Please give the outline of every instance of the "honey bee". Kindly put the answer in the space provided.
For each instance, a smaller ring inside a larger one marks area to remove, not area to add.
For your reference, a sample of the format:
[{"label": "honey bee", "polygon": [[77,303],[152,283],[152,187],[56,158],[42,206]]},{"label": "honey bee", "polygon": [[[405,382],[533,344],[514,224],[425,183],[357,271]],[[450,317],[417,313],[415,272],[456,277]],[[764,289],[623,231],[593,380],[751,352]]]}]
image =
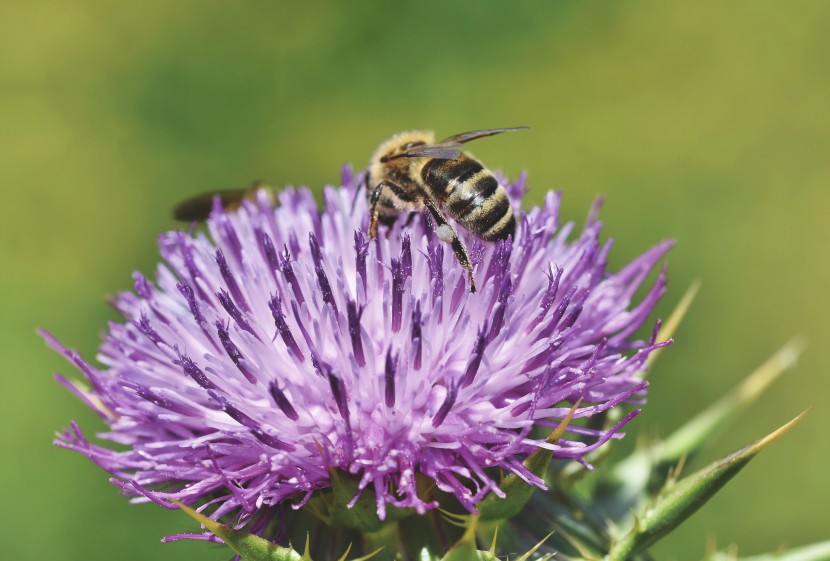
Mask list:
[{"label": "honey bee", "polygon": [[462,144],[480,138],[529,128],[527,126],[472,131],[454,135],[436,144],[432,132],[414,131],[397,134],[382,144],[371,158],[366,179],[370,211],[369,238],[377,238],[378,221],[391,224],[400,213],[426,210],[435,222],[437,236],[443,241],[450,244],[459,263],[467,272],[472,294],[477,291],[469,255],[465,246],[446,217],[447,214],[469,233],[484,241],[493,242],[515,235],[516,221],[513,210],[505,190],[490,171],[470,154],[462,150]]},{"label": "honey bee", "polygon": [[[370,208],[369,238],[377,238],[378,221],[391,225],[400,213],[426,210],[434,221],[438,238],[450,244],[459,263],[467,272],[472,294],[477,290],[468,251],[445,215],[450,216],[467,231],[481,240],[492,242],[505,239],[515,234],[516,222],[512,207],[505,191],[491,172],[469,153],[462,150],[462,145],[473,140],[502,133],[523,130],[528,127],[477,130],[454,135],[436,144],[432,132],[416,131],[400,133],[380,145],[370,161],[366,176],[367,195]],[[187,199],[174,206],[173,218],[186,222],[204,221],[209,217],[215,198],[219,197],[223,207],[229,211],[239,208],[244,200],[254,200],[257,190],[268,186],[256,181],[250,188],[207,192]]]}]

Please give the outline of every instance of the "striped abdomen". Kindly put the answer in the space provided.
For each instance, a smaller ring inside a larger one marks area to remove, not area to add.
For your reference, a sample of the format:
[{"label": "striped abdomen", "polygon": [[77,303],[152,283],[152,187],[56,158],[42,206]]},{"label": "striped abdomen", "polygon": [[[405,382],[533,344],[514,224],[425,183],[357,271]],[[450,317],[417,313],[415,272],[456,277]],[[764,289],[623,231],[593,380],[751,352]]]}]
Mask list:
[{"label": "striped abdomen", "polygon": [[467,156],[463,155],[453,160],[431,159],[421,168],[421,177],[429,193],[449,215],[467,230],[485,241],[495,241],[503,239],[515,233],[516,223],[512,208],[504,188],[500,185],[492,173],[475,160]]}]

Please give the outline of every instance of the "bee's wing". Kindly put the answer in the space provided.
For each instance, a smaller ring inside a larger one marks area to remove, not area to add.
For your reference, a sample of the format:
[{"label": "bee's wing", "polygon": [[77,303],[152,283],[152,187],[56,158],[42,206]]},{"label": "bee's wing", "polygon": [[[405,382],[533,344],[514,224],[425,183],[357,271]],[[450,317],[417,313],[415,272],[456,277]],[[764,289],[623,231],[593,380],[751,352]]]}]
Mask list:
[{"label": "bee's wing", "polygon": [[408,158],[423,157],[439,159],[453,159],[458,158],[461,154],[460,146],[456,143],[443,143],[439,144],[417,146],[403,152],[382,158],[383,162],[401,158]]},{"label": "bee's wing", "polygon": [[403,152],[382,158],[383,162],[401,158],[425,157],[439,159],[457,159],[461,154],[461,144],[480,138],[494,135],[502,133],[528,129],[528,126],[496,129],[489,129],[466,132],[452,136],[437,144],[417,146]]},{"label": "bee's wing", "polygon": [[199,194],[179,202],[173,209],[172,214],[174,219],[185,222],[198,222],[206,220],[212,211],[214,200],[218,197],[225,210],[230,211],[239,208],[245,199],[251,199],[259,188],[267,187],[261,182],[256,182],[249,188],[213,191]]},{"label": "bee's wing", "polygon": [[530,127],[524,126],[517,127],[479,130],[462,133],[451,136],[443,141],[437,146],[453,144],[461,144],[480,138],[494,135],[506,132],[510,132],[528,129]]}]

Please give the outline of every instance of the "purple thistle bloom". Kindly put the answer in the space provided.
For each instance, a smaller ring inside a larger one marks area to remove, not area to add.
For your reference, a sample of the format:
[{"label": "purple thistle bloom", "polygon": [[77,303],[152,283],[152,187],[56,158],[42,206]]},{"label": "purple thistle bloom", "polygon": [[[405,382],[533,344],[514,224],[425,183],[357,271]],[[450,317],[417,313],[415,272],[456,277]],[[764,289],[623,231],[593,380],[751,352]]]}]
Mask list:
[{"label": "purple thistle bloom", "polygon": [[[118,451],[89,442],[76,425],[59,436],[56,444],[81,452],[114,476],[114,482],[139,501],[208,503],[217,507],[211,517],[233,516],[239,524],[253,519],[260,533],[289,497],[295,509],[331,485],[330,468],[354,474],[362,490],[374,491],[381,519],[389,505],[424,511],[438,507],[439,501],[416,486],[418,474],[472,512],[489,492],[499,493],[497,471],[512,472],[541,489],[545,483],[521,464],[537,448],[551,449],[555,458],[578,460],[610,439],[637,411],[607,431],[574,424],[556,445],[545,444],[544,437],[564,417],[579,399],[575,420],[591,417],[623,402],[641,401],[646,385],[637,375],[649,353],[665,343],[632,340],[665,289],[665,267],[640,303],[632,304],[632,297],[672,244],[660,243],[615,274],[605,270],[611,242],[599,243],[600,224],[592,214],[578,239],[567,241],[574,225],[558,226],[559,194],[547,193],[543,204],[521,216],[514,240],[488,244],[461,233],[472,257],[479,293],[471,295],[466,274],[423,216],[398,221],[375,242],[367,240],[368,212],[365,193],[347,168],[341,188],[326,188],[322,213],[307,189],[285,189],[274,206],[264,191],[236,212],[224,212],[217,203],[205,233],[170,232],[161,237],[161,263],[154,284],[136,272],[134,293],[121,293],[114,302],[126,322],[111,324],[98,356],[104,369],[95,368],[47,333],[46,340],[82,370],[89,386],[57,378],[99,414],[111,430],[101,436],[118,445]],[[514,201],[524,193],[524,177],[506,187]]]}]

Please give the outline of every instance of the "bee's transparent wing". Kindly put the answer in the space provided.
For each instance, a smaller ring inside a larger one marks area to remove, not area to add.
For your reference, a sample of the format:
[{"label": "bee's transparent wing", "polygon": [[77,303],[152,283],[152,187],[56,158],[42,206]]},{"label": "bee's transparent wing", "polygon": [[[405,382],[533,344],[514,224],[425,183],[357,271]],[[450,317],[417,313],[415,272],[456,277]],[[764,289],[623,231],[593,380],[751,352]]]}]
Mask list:
[{"label": "bee's transparent wing", "polygon": [[403,152],[382,158],[382,162],[388,161],[400,158],[407,158],[424,157],[438,159],[453,159],[458,158],[461,154],[461,144],[483,137],[496,135],[502,133],[528,129],[530,127],[523,126],[509,128],[477,130],[454,135],[437,144],[416,146]]},{"label": "bee's transparent wing", "polygon": [[382,158],[383,162],[401,158],[408,158],[423,157],[439,159],[453,159],[458,158],[461,154],[458,143],[441,143],[441,144],[417,146],[403,152]]},{"label": "bee's transparent wing", "polygon": [[461,144],[480,138],[500,134],[506,132],[510,132],[528,129],[530,127],[524,126],[516,127],[478,130],[457,134],[449,137],[436,146],[457,144]]}]

